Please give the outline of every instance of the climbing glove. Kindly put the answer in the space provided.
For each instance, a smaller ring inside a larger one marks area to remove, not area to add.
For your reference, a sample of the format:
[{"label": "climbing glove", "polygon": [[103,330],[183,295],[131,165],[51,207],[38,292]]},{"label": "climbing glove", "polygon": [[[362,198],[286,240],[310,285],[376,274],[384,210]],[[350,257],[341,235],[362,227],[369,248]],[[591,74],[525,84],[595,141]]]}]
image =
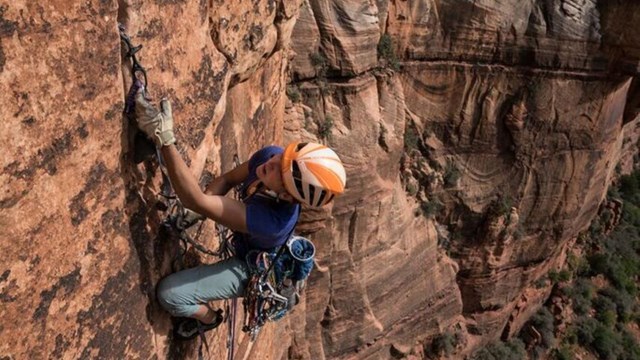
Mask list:
[{"label": "climbing glove", "polygon": [[173,125],[172,110],[170,102],[164,98],[161,102],[161,110],[159,111],[145,98],[144,87],[137,92],[135,99],[135,116],[138,127],[144,133],[159,147],[170,145],[176,142],[173,130]]}]

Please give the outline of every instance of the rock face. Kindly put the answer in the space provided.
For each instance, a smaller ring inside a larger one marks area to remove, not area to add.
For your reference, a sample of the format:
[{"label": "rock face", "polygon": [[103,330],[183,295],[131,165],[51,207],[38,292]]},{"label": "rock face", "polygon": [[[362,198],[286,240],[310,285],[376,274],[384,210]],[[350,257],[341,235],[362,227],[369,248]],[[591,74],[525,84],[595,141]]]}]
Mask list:
[{"label": "rock face", "polygon": [[[149,93],[156,99],[166,96],[172,100],[180,149],[196,174],[206,176],[231,166],[234,153],[244,157],[263,144],[270,143],[281,133],[284,105],[286,79],[287,47],[299,5],[292,1],[245,1],[231,7],[223,2],[157,1],[99,1],[38,3],[2,2],[0,6],[0,78],[2,118],[1,228],[0,293],[1,336],[0,358],[172,358],[195,355],[193,346],[170,341],[170,319],[155,301],[155,282],[170,272],[177,241],[162,234],[161,222],[165,214],[154,205],[161,200],[157,164],[150,161],[135,166],[132,142],[134,129],[123,116],[124,96],[131,83],[130,62],[122,57],[117,23],[123,23],[135,44],[145,44],[137,56],[149,72]],[[220,331],[213,351],[224,352],[224,332]],[[225,105],[234,106],[234,111],[225,111]]]},{"label": "rock face", "polygon": [[[311,358],[383,358],[393,356],[423,356],[419,343],[427,344],[439,333],[461,334],[460,357],[486,341],[515,334],[548,296],[550,288],[536,288],[531,284],[562,263],[571,240],[586,228],[596,213],[617,167],[629,170],[638,151],[637,73],[639,56],[632,24],[640,9],[629,1],[605,5],[594,1],[506,2],[421,1],[371,2],[361,6],[361,15],[377,13],[381,44],[359,42],[358,54],[376,52],[384,58],[364,71],[350,65],[334,45],[346,43],[339,35],[355,28],[358,35],[369,32],[370,23],[334,22],[331,32],[322,32],[328,6],[338,14],[345,5],[324,1],[304,3],[293,35],[293,73],[304,104],[292,103],[287,111],[292,139],[321,131],[329,118],[334,125],[325,141],[344,152],[350,168],[349,193],[331,209],[335,223],[349,219],[348,224],[321,230],[332,238],[327,295],[316,299],[308,293],[306,300],[326,309],[315,338],[306,337]],[[351,235],[346,269],[338,254],[347,226]],[[342,320],[344,313],[367,313],[373,310],[363,321]],[[365,79],[375,77],[375,90],[356,90]],[[391,270],[369,277],[365,274],[377,263]],[[352,291],[335,292],[337,281],[350,284]],[[421,277],[416,262],[426,267],[427,281]],[[450,279],[455,272],[455,288],[439,283]],[[385,36],[393,41],[392,51],[383,47]],[[402,303],[397,294],[415,299],[413,303]],[[399,60],[402,68],[392,73],[389,69]],[[414,224],[400,220],[417,214]],[[397,185],[404,186],[406,199],[399,195]],[[382,308],[370,299],[384,297]],[[381,179],[393,190],[382,190]],[[369,117],[364,128],[361,117]],[[409,252],[404,258],[398,248]],[[399,266],[403,276],[394,275]],[[384,290],[395,285],[396,291]]]},{"label": "rock face", "polygon": [[[640,68],[640,5],[633,1],[564,0],[543,1],[325,1],[93,1],[44,3],[0,2],[0,96],[2,160],[0,203],[0,336],[0,358],[196,358],[195,344],[179,344],[170,338],[170,319],[155,301],[154,284],[171,271],[177,242],[163,231],[158,164],[151,160],[135,165],[132,146],[135,130],[122,115],[124,96],[131,82],[129,61],[122,57],[117,22],[124,23],[135,44],[145,44],[137,56],[149,71],[149,91],[154,98],[169,97],[173,103],[179,149],[202,182],[232,167],[234,154],[244,159],[262,145],[300,139],[326,142],[341,155],[348,172],[347,193],[324,210],[306,211],[298,229],[315,239],[318,263],[301,304],[285,320],[266,326],[255,344],[239,334],[236,358],[309,359],[423,358],[428,344],[441,333],[457,334],[460,357],[492,339],[514,335],[550,293],[531,284],[564,261],[566,250],[593,218],[616,171],[630,171],[638,151],[640,100],[637,76]],[[225,330],[211,334],[211,357],[225,357]],[[214,246],[213,224],[208,221],[201,240]]]}]

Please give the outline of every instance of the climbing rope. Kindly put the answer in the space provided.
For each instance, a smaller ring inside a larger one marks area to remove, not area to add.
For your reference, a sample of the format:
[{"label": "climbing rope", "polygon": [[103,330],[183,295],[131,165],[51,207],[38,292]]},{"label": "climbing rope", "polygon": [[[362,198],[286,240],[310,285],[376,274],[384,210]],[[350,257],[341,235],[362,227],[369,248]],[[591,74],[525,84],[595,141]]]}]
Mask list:
[{"label": "climbing rope", "polygon": [[[220,256],[221,253],[211,251],[196,241],[202,232],[203,221],[201,221],[195,239],[188,234],[187,229],[196,223],[186,220],[187,211],[173,191],[168,173],[159,149],[139,130],[135,137],[134,149],[135,149],[134,159],[136,163],[140,163],[155,150],[155,154],[162,176],[162,182],[160,195],[164,198],[166,202],[159,202],[164,210],[168,210],[168,214],[162,225],[175,233],[182,243],[183,250],[178,256],[178,260],[181,264],[189,245],[201,252],[209,255]],[[124,113],[130,120],[135,121],[135,98],[141,88],[144,92],[143,96],[148,97],[148,80],[146,70],[135,55],[142,49],[142,45],[134,46],[123,24],[118,24],[121,42],[125,44],[124,57],[131,60],[131,68],[132,84],[126,96]],[[203,360],[203,344],[209,354],[209,346],[202,328],[198,322],[198,330],[201,341],[198,351],[198,358]]]}]

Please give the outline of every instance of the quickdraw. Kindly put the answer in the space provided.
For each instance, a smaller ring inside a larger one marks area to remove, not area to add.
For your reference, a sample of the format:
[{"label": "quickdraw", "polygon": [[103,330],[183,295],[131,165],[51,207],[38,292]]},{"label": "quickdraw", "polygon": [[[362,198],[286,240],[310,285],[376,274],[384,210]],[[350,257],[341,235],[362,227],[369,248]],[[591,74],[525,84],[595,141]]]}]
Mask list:
[{"label": "quickdraw", "polygon": [[136,57],[136,53],[141,50],[143,46],[141,45],[136,46],[132,45],[130,37],[126,34],[126,30],[124,25],[119,23],[118,26],[121,41],[124,42],[127,47],[124,57],[131,58],[132,62],[132,74],[134,82],[140,78],[136,74],[141,74],[144,81],[142,85],[146,88],[148,87],[147,75],[146,70],[141,64]]},{"label": "quickdraw", "polygon": [[[146,70],[139,61],[136,55],[142,48],[142,45],[134,46],[131,41],[131,38],[126,34],[126,30],[123,24],[118,24],[121,41],[124,43],[126,48],[124,54],[125,58],[131,59],[131,66],[132,84],[126,96],[124,113],[132,121],[135,117],[135,98],[140,89],[144,89],[144,96],[148,96],[148,82]],[[139,131],[135,134],[134,152],[134,162],[139,163],[150,156],[155,155],[158,161],[162,176],[161,195],[168,202],[175,199],[166,168],[159,150],[144,134]],[[164,203],[158,203],[165,210],[169,209],[170,204]]]}]

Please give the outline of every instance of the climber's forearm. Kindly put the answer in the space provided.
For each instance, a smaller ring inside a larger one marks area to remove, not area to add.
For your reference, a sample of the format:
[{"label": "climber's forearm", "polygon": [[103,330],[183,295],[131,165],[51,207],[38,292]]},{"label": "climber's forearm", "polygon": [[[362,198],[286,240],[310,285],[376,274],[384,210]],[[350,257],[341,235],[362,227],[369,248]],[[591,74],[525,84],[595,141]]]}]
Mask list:
[{"label": "climber's forearm", "polygon": [[248,162],[244,162],[246,163],[241,164],[232,170],[214,179],[207,187],[204,193],[211,195],[224,195],[228,193],[233,187],[240,184],[248,175],[249,171]]},{"label": "climber's forearm", "polygon": [[185,207],[190,209],[194,209],[198,207],[198,203],[202,201],[204,194],[200,188],[195,176],[191,172],[174,145],[172,144],[161,148],[162,155],[166,166],[171,183],[178,197]]}]

